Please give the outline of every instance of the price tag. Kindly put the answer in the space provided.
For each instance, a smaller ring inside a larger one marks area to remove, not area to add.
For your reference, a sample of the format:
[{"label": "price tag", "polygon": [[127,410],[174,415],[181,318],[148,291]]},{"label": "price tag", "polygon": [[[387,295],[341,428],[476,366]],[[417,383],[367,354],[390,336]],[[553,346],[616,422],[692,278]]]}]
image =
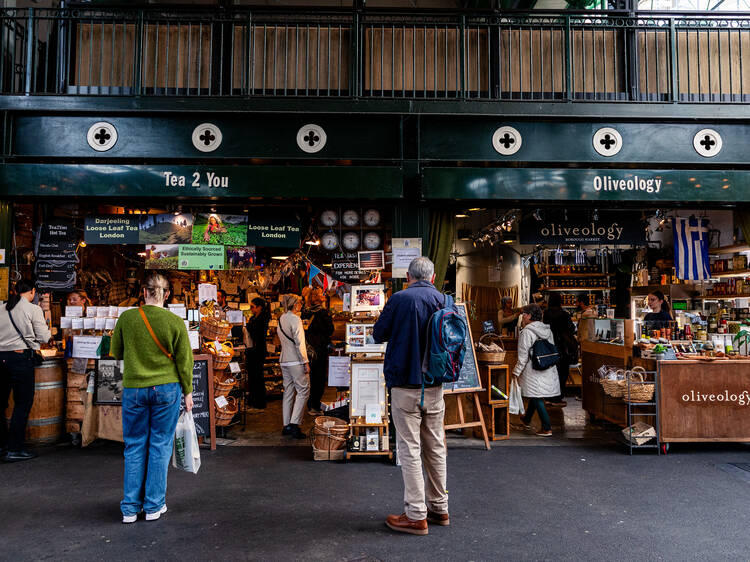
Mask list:
[{"label": "price tag", "polygon": [[108,316],[112,318],[114,318],[118,317],[118,307],[116,306],[109,306],[108,309]]},{"label": "price tag", "polygon": [[240,373],[241,370],[239,365],[238,362],[230,362],[229,365],[230,372],[234,374]]},{"label": "price tag", "polygon": [[227,406],[228,404],[226,397],[222,396],[220,396],[215,398],[215,402],[219,408],[223,408]]},{"label": "price tag", "polygon": [[107,306],[99,306],[101,307],[97,307],[97,311],[96,316],[98,318],[106,318],[109,314],[109,307]]},{"label": "price tag", "polygon": [[72,318],[71,323],[71,329],[76,330],[82,330],[84,327],[84,323],[82,318]]},{"label": "price tag", "polygon": [[234,324],[243,324],[243,314],[241,310],[228,310],[226,313],[226,318],[229,323]]},{"label": "price tag", "polygon": [[95,329],[98,330],[104,330],[106,326],[106,322],[108,319],[104,317],[98,317],[94,319],[95,321]]},{"label": "price tag", "polygon": [[189,330],[188,332],[190,344],[191,344],[191,349],[196,350],[200,348],[199,335],[199,331],[195,330]]},{"label": "price tag", "polygon": [[86,310],[86,317],[88,317],[93,318],[97,316],[99,307],[97,306],[88,306]]},{"label": "price tag", "polygon": [[83,314],[83,307],[79,306],[65,306],[65,317],[81,317]]},{"label": "price tag", "polygon": [[96,329],[96,320],[98,320],[94,317],[87,317],[83,319],[83,329]]},{"label": "price tag", "polygon": [[116,318],[107,318],[106,320],[105,329],[108,330],[114,330],[117,320]]},{"label": "price tag", "polygon": [[60,328],[63,329],[68,329],[72,328],[72,318],[68,317],[61,317],[60,320]]}]

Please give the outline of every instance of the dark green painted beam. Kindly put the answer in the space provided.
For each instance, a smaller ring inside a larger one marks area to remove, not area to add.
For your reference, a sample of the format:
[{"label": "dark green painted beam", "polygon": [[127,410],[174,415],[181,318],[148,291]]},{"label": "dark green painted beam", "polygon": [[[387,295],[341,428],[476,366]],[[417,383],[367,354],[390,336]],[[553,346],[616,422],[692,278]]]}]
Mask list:
[{"label": "dark green painted beam", "polygon": [[[83,165],[62,164],[0,164],[0,197],[56,196],[108,197],[111,204],[121,203],[123,198],[146,197],[175,198],[245,198],[250,197],[368,199],[394,199],[402,197],[402,169],[397,167],[342,166],[338,167],[316,166],[212,166],[94,164]],[[215,174],[216,187],[209,187],[209,173]]]},{"label": "dark green painted beam", "polygon": [[433,101],[373,99],[280,98],[133,97],[79,96],[0,96],[0,111],[11,111],[44,113],[113,114],[162,112],[166,113],[195,112],[228,113],[320,113],[365,114],[480,115],[530,119],[574,119],[597,120],[601,119],[640,120],[692,120],[727,121],[750,120],[750,104],[643,103],[571,102],[545,102],[523,101],[513,102],[461,101],[457,100]]},{"label": "dark green painted beam", "polygon": [[727,203],[750,202],[750,171],[686,170],[549,169],[481,168],[435,168],[424,169],[423,192],[425,199],[509,200],[551,202],[557,201],[568,202],[595,203],[600,201],[622,203],[682,203]]}]

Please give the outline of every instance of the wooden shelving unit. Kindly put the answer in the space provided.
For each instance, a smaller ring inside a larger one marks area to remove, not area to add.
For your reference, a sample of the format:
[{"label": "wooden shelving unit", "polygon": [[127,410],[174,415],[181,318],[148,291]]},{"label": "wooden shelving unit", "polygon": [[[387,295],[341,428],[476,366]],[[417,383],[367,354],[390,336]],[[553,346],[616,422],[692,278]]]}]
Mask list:
[{"label": "wooden shelving unit", "polygon": [[593,291],[606,291],[611,289],[608,287],[556,287],[552,288],[544,287],[540,287],[539,291],[556,292],[570,292]]},{"label": "wooden shelving unit", "polygon": [[745,244],[741,245],[733,245],[715,248],[709,248],[709,255],[721,255],[742,252],[746,251],[750,251],[750,246]]},{"label": "wooden shelving unit", "polygon": [[733,295],[706,295],[691,297],[696,300],[725,300],[739,298],[750,298],[750,294],[742,294],[738,295],[737,294]]},{"label": "wooden shelving unit", "polygon": [[712,273],[710,277],[717,278],[723,278],[742,277],[746,277],[750,276],[750,270],[746,269],[744,270],[733,270],[716,273]]},{"label": "wooden shelving unit", "polygon": [[539,277],[560,277],[570,278],[603,277],[611,277],[616,275],[612,273],[598,273],[569,273],[571,274],[563,273],[544,273],[539,275]]},{"label": "wooden shelving unit", "polygon": [[[479,372],[482,385],[485,390],[479,394],[480,406],[487,428],[489,439],[493,441],[508,439],[510,430],[509,413],[509,400],[500,398],[492,387],[494,386],[504,392],[505,396],[509,396],[509,384],[510,374],[508,364],[495,364],[479,363]],[[481,429],[474,429],[475,437],[482,437]]]}]

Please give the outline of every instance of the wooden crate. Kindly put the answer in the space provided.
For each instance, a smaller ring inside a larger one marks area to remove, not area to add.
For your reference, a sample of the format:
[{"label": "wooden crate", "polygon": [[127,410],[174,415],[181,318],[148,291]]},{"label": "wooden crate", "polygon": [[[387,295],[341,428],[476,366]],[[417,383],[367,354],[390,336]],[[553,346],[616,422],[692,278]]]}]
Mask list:
[{"label": "wooden crate", "polygon": [[[481,404],[482,412],[490,441],[505,440],[509,438],[510,426],[509,418],[508,401],[504,401],[501,403],[485,404]],[[479,438],[483,438],[481,428],[474,428],[474,437]]]}]

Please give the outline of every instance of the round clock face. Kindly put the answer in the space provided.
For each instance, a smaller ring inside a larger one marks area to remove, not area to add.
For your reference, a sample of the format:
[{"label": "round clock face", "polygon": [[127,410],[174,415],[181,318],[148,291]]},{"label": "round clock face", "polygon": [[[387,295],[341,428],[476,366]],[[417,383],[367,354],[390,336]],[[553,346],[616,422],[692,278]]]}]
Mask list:
[{"label": "round clock face", "polygon": [[364,247],[369,250],[374,250],[380,247],[381,243],[381,238],[379,234],[374,232],[368,232],[364,237]]},{"label": "round clock face", "polygon": [[332,227],[338,223],[338,215],[336,211],[332,210],[324,210],[320,216],[320,220],[323,225],[327,227]]},{"label": "round clock face", "polygon": [[376,226],[380,223],[380,212],[375,209],[369,209],[364,213],[363,220],[364,224],[371,227]]},{"label": "round clock face", "polygon": [[351,227],[355,226],[359,224],[359,214],[354,210],[346,210],[342,215],[342,222],[344,226]]},{"label": "round clock face", "polygon": [[359,247],[360,239],[358,234],[354,232],[348,232],[343,235],[342,242],[343,247],[348,250],[353,250]]},{"label": "round clock face", "polygon": [[337,248],[338,244],[338,237],[335,233],[331,232],[326,232],[328,233],[323,234],[321,238],[321,244],[324,249],[329,251]]}]

